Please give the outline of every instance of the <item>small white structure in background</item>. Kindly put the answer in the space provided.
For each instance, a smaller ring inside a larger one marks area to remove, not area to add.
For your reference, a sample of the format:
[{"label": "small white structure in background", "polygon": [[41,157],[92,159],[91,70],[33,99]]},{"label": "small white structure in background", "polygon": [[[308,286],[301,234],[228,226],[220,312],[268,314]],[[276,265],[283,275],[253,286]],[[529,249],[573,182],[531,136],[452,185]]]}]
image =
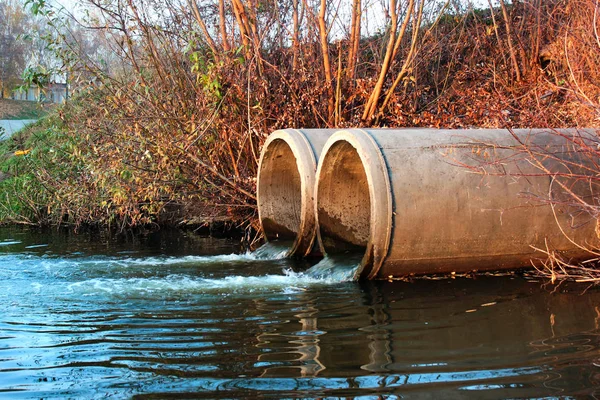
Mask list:
[{"label": "small white structure in background", "polygon": [[49,102],[58,104],[62,104],[66,101],[68,94],[68,87],[66,83],[51,83],[45,88],[41,89],[38,87],[29,88],[27,91],[23,90],[14,90],[12,98],[15,100],[36,101]]},{"label": "small white structure in background", "polygon": [[67,98],[68,92],[68,87],[66,83],[51,83],[47,89],[48,96],[48,100],[54,103],[61,104],[65,102]]}]

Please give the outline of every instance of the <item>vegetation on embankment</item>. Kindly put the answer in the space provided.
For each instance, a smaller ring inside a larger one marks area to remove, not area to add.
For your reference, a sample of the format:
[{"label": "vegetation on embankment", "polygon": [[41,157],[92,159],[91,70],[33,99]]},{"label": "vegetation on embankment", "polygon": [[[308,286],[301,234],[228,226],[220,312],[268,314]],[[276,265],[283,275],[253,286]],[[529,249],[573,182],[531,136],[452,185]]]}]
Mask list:
[{"label": "vegetation on embankment", "polygon": [[[0,220],[4,223],[13,223],[37,225],[43,225],[49,222],[48,218],[52,201],[54,190],[48,186],[47,178],[51,175],[53,181],[69,175],[75,166],[72,161],[58,158],[65,149],[66,138],[61,132],[62,125],[56,115],[52,115],[26,127],[7,140],[0,142]],[[66,185],[65,181],[65,190],[69,190]]]},{"label": "vegetation on embankment", "polygon": [[[48,12],[46,2],[30,1],[57,31],[49,46],[66,64],[77,96],[38,124],[1,146],[3,180],[0,184],[0,220],[35,224],[94,225],[128,228],[149,224],[225,221],[241,226],[256,226],[255,181],[260,146],[271,131],[281,128],[380,126],[465,128],[470,127],[600,127],[600,14],[596,0],[557,0],[538,2],[500,1],[494,9],[469,9],[468,2],[423,0],[390,1],[377,32],[368,31],[362,16],[366,6],[359,0],[353,0],[348,12],[339,14],[333,1],[267,2],[257,9],[251,0],[217,0],[199,8],[195,1],[169,3],[140,0],[99,3],[89,0],[90,18],[81,25],[89,26],[105,51],[101,62],[84,51],[84,40],[64,32],[57,11]],[[582,211],[596,213],[595,198]]]},{"label": "vegetation on embankment", "polygon": [[49,111],[53,109],[56,105],[49,103],[43,103],[28,101],[23,101],[8,99],[0,99],[0,120],[16,120],[39,119],[47,115]]},{"label": "vegetation on embankment", "polygon": [[[165,154],[161,158],[148,152],[139,141],[120,141],[122,135],[115,131],[105,132],[106,136],[86,134],[85,127],[75,123],[91,124],[88,113],[97,116],[98,110],[92,105],[102,98],[102,93],[85,93],[34,124],[25,128],[8,140],[0,143],[0,222],[33,225],[62,225],[77,228],[85,226],[122,229],[154,224],[170,224],[200,215],[206,218],[199,222],[211,221],[211,214],[203,214],[201,207],[214,200],[203,197],[202,182],[189,182],[175,159],[172,163]],[[115,122],[105,119],[98,122],[110,126]],[[143,166],[129,164],[138,160]],[[223,221],[218,215],[214,220]]]}]

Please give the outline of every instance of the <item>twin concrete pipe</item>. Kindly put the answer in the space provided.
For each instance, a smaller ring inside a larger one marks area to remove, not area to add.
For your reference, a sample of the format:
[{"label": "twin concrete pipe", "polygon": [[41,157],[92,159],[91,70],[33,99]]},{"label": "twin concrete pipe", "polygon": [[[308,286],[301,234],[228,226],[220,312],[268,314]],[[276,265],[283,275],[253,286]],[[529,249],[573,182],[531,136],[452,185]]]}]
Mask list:
[{"label": "twin concrete pipe", "polygon": [[543,251],[552,251],[571,262],[591,257],[587,249],[599,246],[594,213],[585,209],[597,196],[597,189],[587,180],[572,177],[590,175],[597,161],[576,144],[596,147],[599,141],[596,132],[588,130],[482,130],[394,129],[306,130],[287,129],[274,132],[265,142],[260,160],[257,186],[259,217],[267,241],[289,241],[288,256],[305,256],[316,253],[342,256],[349,252],[362,254],[358,276],[367,279],[378,279],[402,275],[509,269],[530,265],[532,260],[545,258]]}]

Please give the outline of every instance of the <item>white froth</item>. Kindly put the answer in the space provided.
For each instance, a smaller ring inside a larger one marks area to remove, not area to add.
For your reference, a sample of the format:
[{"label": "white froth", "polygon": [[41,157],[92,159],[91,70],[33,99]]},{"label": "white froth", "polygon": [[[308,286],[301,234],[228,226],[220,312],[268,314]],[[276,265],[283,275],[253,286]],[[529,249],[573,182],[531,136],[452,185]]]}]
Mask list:
[{"label": "white froth", "polygon": [[302,273],[295,273],[291,271],[284,271],[284,275],[242,276],[229,276],[217,279],[196,277],[184,275],[174,275],[158,278],[137,278],[121,279],[99,278],[86,280],[74,283],[67,287],[70,291],[88,295],[111,294],[111,295],[128,296],[155,294],[165,295],[186,293],[195,294],[221,292],[228,293],[266,291],[281,291],[285,293],[291,293],[298,292],[309,286],[334,284],[340,282],[327,278],[315,278]]}]

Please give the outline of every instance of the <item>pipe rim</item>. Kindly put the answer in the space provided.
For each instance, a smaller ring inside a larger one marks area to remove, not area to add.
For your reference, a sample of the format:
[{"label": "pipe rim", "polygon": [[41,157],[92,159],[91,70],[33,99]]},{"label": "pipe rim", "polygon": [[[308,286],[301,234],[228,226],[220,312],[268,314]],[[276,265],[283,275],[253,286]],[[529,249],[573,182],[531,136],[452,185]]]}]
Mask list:
[{"label": "pipe rim", "polygon": [[[265,160],[265,156],[270,145],[277,141],[283,141],[288,145],[296,160],[296,164],[300,178],[301,186],[300,194],[301,198],[300,224],[296,237],[286,255],[288,257],[295,255],[305,256],[309,255],[315,241],[316,235],[316,221],[313,214],[314,206],[313,190],[315,185],[315,172],[317,168],[317,160],[312,147],[305,135],[300,130],[292,129],[287,129],[283,130],[278,130],[269,135],[263,146],[258,166],[257,183],[257,205],[259,217],[260,230],[264,233],[262,204],[261,199],[261,173]],[[265,233],[265,240],[268,241],[267,235]]]},{"label": "pipe rim", "polygon": [[372,279],[376,277],[388,253],[392,235],[393,213],[393,203],[390,179],[387,164],[379,146],[375,140],[367,131],[360,129],[340,130],[332,135],[325,144],[322,151],[316,174],[316,183],[314,187],[314,212],[317,226],[316,233],[319,247],[323,254],[327,254],[321,236],[319,221],[319,186],[323,169],[329,150],[339,142],[346,142],[354,148],[360,159],[366,175],[369,188],[370,208],[370,221],[369,238],[362,261],[354,278],[361,278]]}]

